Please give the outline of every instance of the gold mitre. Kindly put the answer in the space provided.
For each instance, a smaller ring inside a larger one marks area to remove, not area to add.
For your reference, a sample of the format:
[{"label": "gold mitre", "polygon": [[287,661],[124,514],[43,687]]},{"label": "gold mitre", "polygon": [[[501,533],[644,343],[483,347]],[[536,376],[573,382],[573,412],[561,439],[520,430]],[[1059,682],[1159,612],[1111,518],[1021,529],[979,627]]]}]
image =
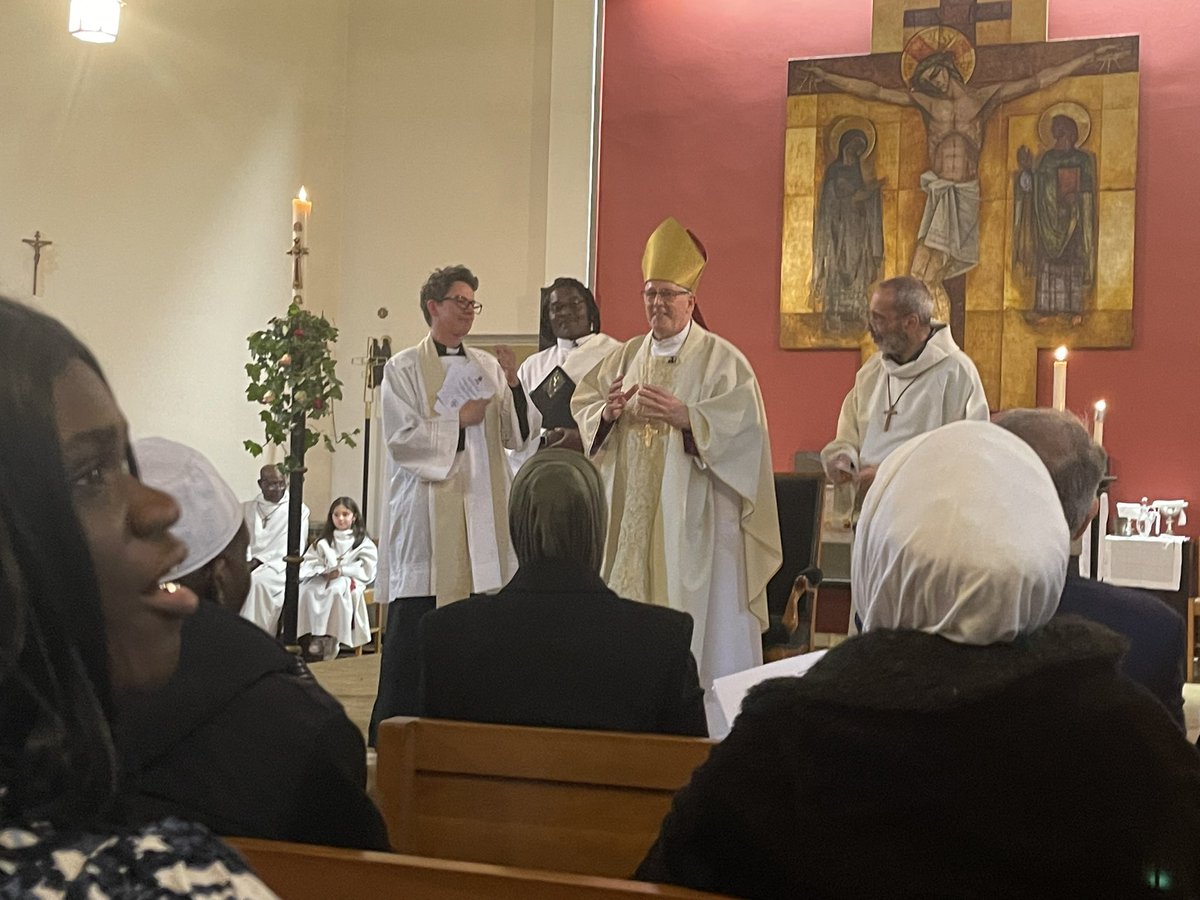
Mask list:
[{"label": "gold mitre", "polygon": [[694,292],[697,287],[706,263],[706,255],[698,241],[674,217],[668,217],[656,228],[647,241],[643,257],[642,266],[644,281],[659,280],[673,283]]}]

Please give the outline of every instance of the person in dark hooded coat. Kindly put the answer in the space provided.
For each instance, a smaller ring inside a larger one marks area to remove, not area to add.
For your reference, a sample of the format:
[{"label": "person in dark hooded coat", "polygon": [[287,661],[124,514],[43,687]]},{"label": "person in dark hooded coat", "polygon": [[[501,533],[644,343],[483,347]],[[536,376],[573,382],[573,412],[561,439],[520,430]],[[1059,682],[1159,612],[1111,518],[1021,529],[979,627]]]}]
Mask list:
[{"label": "person in dark hooded coat", "polygon": [[236,497],[201,453],[163,439],[145,439],[134,445],[144,479],[177,498],[183,513],[175,531],[189,546],[189,556],[170,577],[194,589],[203,601],[183,629],[180,665],[169,683],[153,693],[127,698],[120,709],[119,744],[134,781],[131,804],[136,818],[150,820],[171,814],[203,823],[218,834],[375,850],[390,849],[382,816],[365,792],[366,756],[362,733],[350,722],[339,702],[320,687],[302,661],[236,613],[246,592],[245,531]]}]

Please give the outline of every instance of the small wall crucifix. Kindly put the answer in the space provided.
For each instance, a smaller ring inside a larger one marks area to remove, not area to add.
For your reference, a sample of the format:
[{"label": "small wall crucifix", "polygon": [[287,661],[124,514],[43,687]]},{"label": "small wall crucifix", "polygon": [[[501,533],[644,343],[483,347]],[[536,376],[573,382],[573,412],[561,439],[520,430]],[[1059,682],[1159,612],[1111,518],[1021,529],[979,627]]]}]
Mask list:
[{"label": "small wall crucifix", "polygon": [[35,232],[34,238],[21,239],[21,240],[32,248],[34,254],[33,283],[32,292],[35,296],[38,292],[38,274],[41,256],[41,251],[43,247],[50,246],[53,242],[41,238],[40,230]]}]

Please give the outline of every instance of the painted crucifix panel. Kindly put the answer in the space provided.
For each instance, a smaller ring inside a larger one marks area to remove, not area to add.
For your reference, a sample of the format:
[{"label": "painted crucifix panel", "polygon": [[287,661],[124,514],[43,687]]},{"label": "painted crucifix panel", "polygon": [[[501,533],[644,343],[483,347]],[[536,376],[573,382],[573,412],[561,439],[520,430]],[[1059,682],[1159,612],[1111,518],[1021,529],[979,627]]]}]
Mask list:
[{"label": "painted crucifix panel", "polygon": [[1131,343],[1138,38],[1045,42],[1045,1],[875,0],[872,55],[792,61],[789,68],[781,293],[781,344],[793,349],[870,346],[864,321],[871,283],[908,272],[924,280],[935,297],[935,317],[949,323],[958,341],[976,361],[993,407],[1033,404],[1037,348],[1064,343],[1072,347],[1127,346]]}]

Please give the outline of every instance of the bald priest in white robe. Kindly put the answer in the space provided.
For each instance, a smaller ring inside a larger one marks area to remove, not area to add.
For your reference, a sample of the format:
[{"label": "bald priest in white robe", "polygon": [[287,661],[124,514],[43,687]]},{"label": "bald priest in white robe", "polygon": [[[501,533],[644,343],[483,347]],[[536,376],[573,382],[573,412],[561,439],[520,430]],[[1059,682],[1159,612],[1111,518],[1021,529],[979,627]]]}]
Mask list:
[{"label": "bald priest in white robe", "polygon": [[694,618],[692,648],[706,693],[711,730],[723,732],[723,720],[711,692],[712,680],[762,663],[761,633],[768,625],[766,585],[783,562],[766,417],[758,384],[748,361],[733,345],[693,321],[696,289],[706,260],[700,243],[671,217],[650,236],[643,258],[643,297],[650,333],[627,342],[583,378],[571,405],[584,445],[603,475],[610,502],[610,522],[602,576],[620,596],[686,611]]},{"label": "bald priest in white robe", "polygon": [[479,280],[464,265],[435,270],[420,290],[421,310],[431,330],[421,342],[394,355],[384,367],[381,400],[388,498],[381,523],[380,566],[375,592],[378,601],[389,603],[378,692],[368,735],[373,746],[378,722],[387,717],[416,714],[419,676],[417,629],[421,616],[435,607],[503,587],[518,568],[509,533],[507,511],[511,474],[504,449],[519,450],[538,440],[542,417],[519,383],[515,356],[508,347],[496,347],[497,356],[463,345],[481,306],[475,298]]},{"label": "bald priest in white robe", "polygon": [[956,345],[946,324],[931,320],[935,301],[923,282],[910,276],[899,276],[880,283],[870,298],[869,331],[878,349],[861,367],[840,411],[836,437],[821,453],[827,476],[836,485],[856,482],[859,502],[874,478],[877,466],[894,450],[913,437],[954,421],[973,419],[987,421],[990,412],[978,371],[969,356]]},{"label": "bald priest in white robe", "polygon": [[[273,637],[277,635],[284,598],[289,515],[289,503],[286,478],[275,465],[266,465],[260,470],[259,495],[243,504],[243,516],[249,535],[247,558],[251,567],[249,592],[240,612],[241,616],[253,622]],[[309,524],[309,507],[301,504],[301,543],[306,542]]]},{"label": "bald priest in white robe", "polygon": [[508,451],[513,473],[542,446],[582,451],[582,445],[577,424],[572,418],[570,405],[575,389],[584,376],[603,359],[620,346],[620,342],[601,331],[599,308],[590,289],[574,278],[561,277],[542,290],[540,318],[539,351],[522,362],[517,374],[530,398],[541,412],[543,429],[540,443],[532,443],[524,450]]}]

